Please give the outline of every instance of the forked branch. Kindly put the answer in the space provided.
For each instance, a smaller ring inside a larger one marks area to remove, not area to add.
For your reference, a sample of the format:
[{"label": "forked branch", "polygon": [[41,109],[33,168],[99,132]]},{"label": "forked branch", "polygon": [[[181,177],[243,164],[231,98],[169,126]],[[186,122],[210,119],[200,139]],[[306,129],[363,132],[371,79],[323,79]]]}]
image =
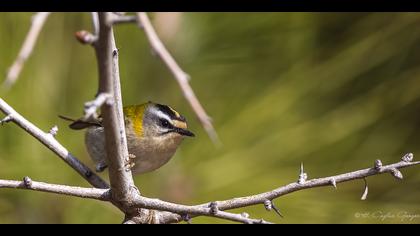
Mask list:
[{"label": "forked branch", "polygon": [[[420,164],[420,161],[412,162],[412,154],[408,154],[404,156],[400,162],[380,167],[380,169],[374,167],[333,176],[308,180],[300,183],[297,181],[264,193],[226,200],[220,201],[215,201],[198,205],[192,206],[183,205],[137,195],[134,198],[131,208],[141,208],[159,211],[154,213],[158,223],[173,223],[191,219],[198,216],[208,216],[242,223],[253,224],[264,224],[271,223],[260,219],[251,219],[247,213],[238,214],[234,213],[226,212],[226,210],[237,209],[253,205],[262,205],[268,210],[275,208],[273,200],[285,195],[301,190],[326,186],[334,186],[334,184],[360,179],[365,179],[370,176],[389,173],[400,180],[402,175],[399,169],[405,168]],[[86,188],[68,186],[51,184],[32,181],[27,176],[22,181],[0,180],[0,188],[9,188],[28,189],[38,191],[48,192],[84,198],[89,198],[102,201],[113,201],[108,189]],[[398,177],[393,173],[399,172]],[[409,161],[405,157],[411,157]]]},{"label": "forked branch", "polygon": [[[17,112],[2,99],[0,97],[0,110],[7,116],[0,123],[13,122],[23,129],[38,140],[53,152],[75,170],[93,186],[99,188],[108,188],[108,184],[85,165],[81,162],[63,146],[57,141],[52,133],[43,131],[33,124],[27,120]],[[56,129],[52,129],[53,132]]]}]

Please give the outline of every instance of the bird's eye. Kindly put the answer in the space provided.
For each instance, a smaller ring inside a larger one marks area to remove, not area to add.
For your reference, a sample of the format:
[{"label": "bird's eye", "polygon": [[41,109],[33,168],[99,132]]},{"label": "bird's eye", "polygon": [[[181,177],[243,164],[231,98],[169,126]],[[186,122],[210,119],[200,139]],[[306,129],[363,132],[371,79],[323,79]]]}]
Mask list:
[{"label": "bird's eye", "polygon": [[169,128],[170,127],[170,123],[165,119],[160,119],[160,125],[165,128]]}]

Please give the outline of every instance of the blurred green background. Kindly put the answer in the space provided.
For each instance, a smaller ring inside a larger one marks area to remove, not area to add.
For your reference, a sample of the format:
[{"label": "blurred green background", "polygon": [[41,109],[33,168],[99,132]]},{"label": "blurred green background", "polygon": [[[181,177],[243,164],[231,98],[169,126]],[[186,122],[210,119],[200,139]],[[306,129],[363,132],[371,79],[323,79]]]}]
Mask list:
[{"label": "blurred green background", "polygon": [[[180,65],[192,76],[191,85],[211,117],[223,143],[223,147],[215,148],[184,99],[176,82],[160,60],[153,56],[143,32],[132,23],[114,27],[119,53],[124,105],[135,104],[150,100],[170,105],[186,116],[197,138],[185,140],[175,157],[165,166],[155,172],[135,177],[135,181],[144,195],[179,203],[192,204],[225,199],[266,191],[297,180],[300,162],[304,162],[309,178],[328,176],[372,166],[375,159],[381,159],[384,164],[397,161],[408,151],[420,156],[418,141],[420,106],[420,15],[416,13],[156,13],[150,15],[159,34]],[[91,30],[90,13],[53,13],[48,19],[31,56],[25,65],[17,83],[9,92],[1,91],[0,96],[25,117],[46,131],[56,124],[60,127],[57,139],[82,161],[94,168],[84,148],[83,133],[70,130],[67,123],[57,118],[58,114],[76,117],[81,115],[84,102],[94,97],[97,85],[97,72],[94,50],[77,42],[73,34],[81,29]],[[364,186],[361,180],[338,185],[338,190],[329,187],[306,190],[279,198],[275,202],[284,215],[283,220],[271,212],[267,212],[262,205],[241,209],[234,212],[247,212],[253,217],[280,223],[420,223],[420,168],[415,167],[402,170],[405,180],[397,182],[390,174],[368,178],[369,193],[367,201],[360,201]],[[110,204],[58,195],[0,188],[0,223],[121,223],[123,215]],[[45,147],[14,124],[0,126],[0,179],[20,179],[27,175],[35,180],[62,184],[88,186],[86,182]],[[16,57],[30,25],[31,13],[0,13],[0,71],[5,73]],[[196,223],[227,223],[216,219],[201,217],[192,220]],[[412,215],[413,220],[400,216],[404,213]]]}]

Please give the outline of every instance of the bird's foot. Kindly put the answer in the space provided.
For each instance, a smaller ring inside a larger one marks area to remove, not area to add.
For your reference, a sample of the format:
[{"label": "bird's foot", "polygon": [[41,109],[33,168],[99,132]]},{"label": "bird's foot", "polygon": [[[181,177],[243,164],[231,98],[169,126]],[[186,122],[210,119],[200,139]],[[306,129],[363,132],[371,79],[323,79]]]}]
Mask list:
[{"label": "bird's foot", "polygon": [[131,170],[135,165],[135,161],[136,157],[134,154],[130,154],[129,152],[129,158],[126,162],[125,165],[125,171],[127,171],[127,172]]}]

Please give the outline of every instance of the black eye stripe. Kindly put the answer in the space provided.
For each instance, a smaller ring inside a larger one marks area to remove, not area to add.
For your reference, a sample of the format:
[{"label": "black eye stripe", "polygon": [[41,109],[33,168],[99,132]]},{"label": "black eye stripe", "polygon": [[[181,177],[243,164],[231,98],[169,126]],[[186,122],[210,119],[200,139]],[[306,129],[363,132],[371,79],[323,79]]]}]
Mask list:
[{"label": "black eye stripe", "polygon": [[173,128],[172,124],[167,120],[163,118],[160,118],[159,120],[159,124],[161,127],[168,128]]}]

